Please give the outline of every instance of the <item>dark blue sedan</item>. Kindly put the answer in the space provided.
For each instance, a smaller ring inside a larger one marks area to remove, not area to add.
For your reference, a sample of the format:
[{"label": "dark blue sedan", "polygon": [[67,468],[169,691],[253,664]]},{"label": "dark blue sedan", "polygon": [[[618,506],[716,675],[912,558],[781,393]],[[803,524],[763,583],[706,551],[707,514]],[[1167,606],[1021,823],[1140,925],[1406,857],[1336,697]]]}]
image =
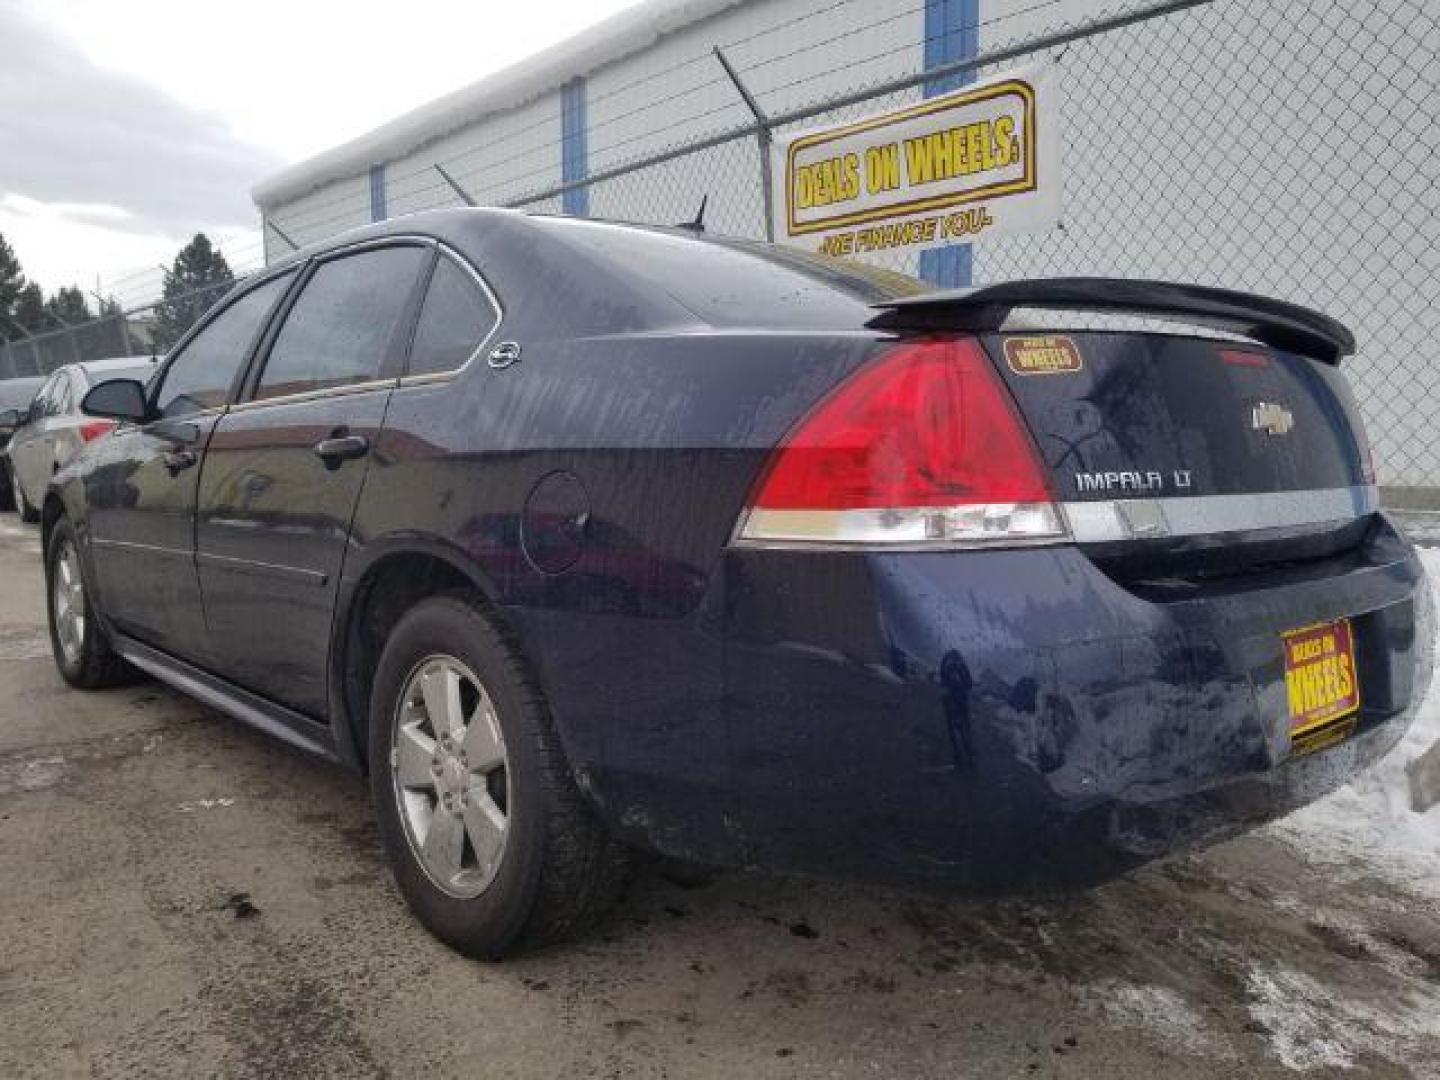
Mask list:
[{"label": "dark blue sedan", "polygon": [[425,925],[460,951],[490,958],[577,932],[619,896],[636,850],[707,864],[848,875],[969,890],[1024,890],[1089,883],[1272,819],[1341,785],[1399,740],[1430,680],[1431,609],[1417,556],[1379,508],[1372,463],[1340,362],[1355,346],[1344,326],[1305,308],[1239,293],[1149,282],[1054,279],[927,294],[920,282],[768,246],[665,230],[461,209],[390,221],[304,251],[243,283],[176,347],[149,386],[118,379],[91,390],[85,410],[122,423],[58,473],[42,507],[51,628],[60,673],[85,689],[145,671],[283,739],[369,774],[382,836],[403,893]]}]

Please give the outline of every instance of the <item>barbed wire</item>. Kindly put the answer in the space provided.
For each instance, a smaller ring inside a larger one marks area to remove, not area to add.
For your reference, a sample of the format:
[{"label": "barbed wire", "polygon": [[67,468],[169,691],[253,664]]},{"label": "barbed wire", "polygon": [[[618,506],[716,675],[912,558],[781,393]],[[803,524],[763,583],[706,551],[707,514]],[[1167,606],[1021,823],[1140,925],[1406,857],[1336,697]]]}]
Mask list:
[{"label": "barbed wire", "polygon": [[[517,160],[554,154],[553,138],[513,155],[506,155],[507,147],[533,137],[531,130],[521,130],[470,148],[446,158],[422,163],[406,171],[386,174],[386,185],[396,200],[432,194],[444,197],[437,205],[453,205],[459,198],[435,170],[435,163],[443,166],[464,185],[513,167]],[[708,89],[725,88],[733,94],[733,86],[715,61],[713,49],[709,48],[665,70],[672,72],[694,65],[706,64],[714,73],[696,86],[670,87],[664,95],[647,99],[631,109],[587,126],[587,143],[593,158],[656,136],[653,130],[607,145],[601,136],[606,130],[651,110],[662,101],[671,105]],[[369,188],[308,205],[280,221],[287,232],[324,232],[326,227],[370,211]],[[923,1],[815,43],[789,49],[771,58],[752,59],[746,66],[746,74],[775,62],[785,61],[841,40],[864,38],[879,29],[904,19],[922,17],[926,9]],[[907,46],[878,53],[872,59],[881,60],[908,50],[923,58],[925,45],[952,35],[998,26],[1059,5],[1066,0],[1037,0],[1029,5],[927,37],[923,33]],[[661,129],[669,132],[726,112],[739,116],[749,116],[737,95],[722,104],[688,116]],[[858,1],[842,0],[778,24],[780,29],[816,19]],[[654,77],[646,76],[588,99],[587,111],[593,113],[598,105],[629,88],[649,83]],[[724,51],[773,34],[769,28],[720,44]],[[482,185],[469,193],[486,201],[503,201],[504,193]],[[457,166],[482,153],[493,159],[484,167],[467,171]],[[417,188],[403,189],[405,181],[423,177],[426,182]],[[1091,21],[1098,22],[1113,9],[1101,9]],[[797,85],[801,80],[762,92],[769,93]],[[913,75],[923,73],[923,64],[906,70]],[[314,216],[337,207],[344,209],[324,216]],[[1124,5],[1120,10],[1141,5]]]}]

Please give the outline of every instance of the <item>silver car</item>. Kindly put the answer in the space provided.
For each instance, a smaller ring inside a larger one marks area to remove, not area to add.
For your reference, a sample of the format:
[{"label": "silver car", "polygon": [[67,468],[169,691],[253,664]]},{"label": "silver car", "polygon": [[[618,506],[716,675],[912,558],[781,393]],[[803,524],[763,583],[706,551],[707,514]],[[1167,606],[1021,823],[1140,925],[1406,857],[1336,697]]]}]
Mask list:
[{"label": "silver car", "polygon": [[50,477],[86,443],[112,430],[114,422],[83,416],[79,405],[91,386],[106,379],[129,378],[147,381],[156,366],[153,357],[126,357],[71,364],[57,369],[37,392],[27,413],[22,414],[5,450],[6,464],[14,494],[15,505],[23,520],[36,521]]},{"label": "silver car", "polygon": [[0,510],[10,510],[15,508],[14,496],[8,469],[3,467],[4,451],[11,436],[29,410],[32,401],[46,380],[43,376],[25,376],[0,380]]}]

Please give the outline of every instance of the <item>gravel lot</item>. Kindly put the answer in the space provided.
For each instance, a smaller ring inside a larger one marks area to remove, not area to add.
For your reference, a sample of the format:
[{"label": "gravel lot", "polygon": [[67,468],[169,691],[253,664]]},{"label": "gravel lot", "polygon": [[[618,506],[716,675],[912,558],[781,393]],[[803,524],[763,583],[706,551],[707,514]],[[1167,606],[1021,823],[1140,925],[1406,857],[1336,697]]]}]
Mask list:
[{"label": "gravel lot", "polygon": [[647,872],[603,933],[566,950],[487,967],[451,955],[411,921],[387,877],[363,783],[327,764],[304,757],[153,683],[90,696],[64,689],[48,656],[36,532],[5,515],[0,536],[0,1076],[973,1077],[1138,1077],[1440,1075],[1440,899],[1366,874],[1312,867],[1276,835],[1256,835],[1062,901],[978,903],[736,873],[695,889]]}]

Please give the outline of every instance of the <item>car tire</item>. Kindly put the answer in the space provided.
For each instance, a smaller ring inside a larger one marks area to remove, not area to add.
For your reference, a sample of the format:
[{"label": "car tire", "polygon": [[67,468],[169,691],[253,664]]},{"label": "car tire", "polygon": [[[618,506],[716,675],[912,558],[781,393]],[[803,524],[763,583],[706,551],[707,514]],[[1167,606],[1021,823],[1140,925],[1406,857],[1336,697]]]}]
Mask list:
[{"label": "car tire", "polygon": [[12,469],[11,474],[11,483],[14,494],[14,499],[16,510],[23,522],[31,524],[39,522],[40,518],[40,512],[30,504]]},{"label": "car tire", "polygon": [[369,718],[370,778],[380,832],[400,891],[419,920],[439,938],[466,956],[492,960],[572,937],[597,922],[620,897],[631,873],[631,854],[596,818],[573,781],[540,690],[517,650],[468,593],[447,593],[422,601],[401,618],[386,642],[375,676]]},{"label": "car tire", "polygon": [[97,689],[121,685],[137,680],[138,672],[114,652],[96,614],[91,592],[84,580],[83,567],[72,526],[63,516],[53,527],[46,553],[45,571],[48,622],[53,654],[61,676],[71,686],[82,689]]}]

